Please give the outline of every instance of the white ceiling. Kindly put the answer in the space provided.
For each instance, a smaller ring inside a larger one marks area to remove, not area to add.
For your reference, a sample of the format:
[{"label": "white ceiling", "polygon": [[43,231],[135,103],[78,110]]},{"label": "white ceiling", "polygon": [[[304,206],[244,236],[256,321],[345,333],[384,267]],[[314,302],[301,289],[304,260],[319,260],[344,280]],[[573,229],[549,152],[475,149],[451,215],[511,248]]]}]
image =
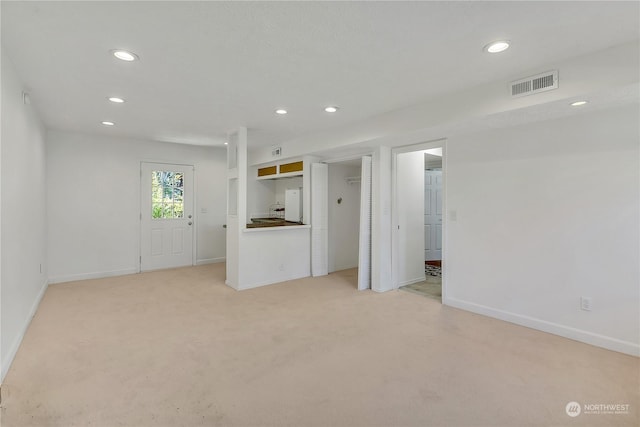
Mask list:
[{"label": "white ceiling", "polygon": [[[639,2],[192,2],[1,2],[2,46],[30,92],[32,101],[48,128],[185,143],[220,145],[229,131],[241,125],[251,128],[251,145],[267,145],[282,142],[429,100],[437,95],[500,80],[508,81],[539,65],[577,56],[638,39]],[[512,40],[512,47],[500,55],[487,55],[481,49],[487,42],[505,38]],[[141,59],[133,64],[115,60],[108,52],[117,47],[137,52]],[[119,95],[128,101],[116,106],[105,98]],[[326,105],[340,105],[339,112],[332,115],[322,111]],[[290,110],[286,117],[273,114],[276,107]],[[117,126],[106,128],[99,123],[103,120],[115,121]]]}]

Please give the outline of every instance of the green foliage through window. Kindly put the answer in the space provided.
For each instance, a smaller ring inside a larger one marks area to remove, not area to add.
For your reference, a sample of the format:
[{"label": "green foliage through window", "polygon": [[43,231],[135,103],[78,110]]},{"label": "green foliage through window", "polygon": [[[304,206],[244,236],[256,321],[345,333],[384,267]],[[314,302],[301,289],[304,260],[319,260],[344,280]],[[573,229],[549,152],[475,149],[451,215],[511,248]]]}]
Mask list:
[{"label": "green foliage through window", "polygon": [[179,172],[163,171],[152,171],[152,219],[171,219],[184,217],[184,178],[183,174]]}]

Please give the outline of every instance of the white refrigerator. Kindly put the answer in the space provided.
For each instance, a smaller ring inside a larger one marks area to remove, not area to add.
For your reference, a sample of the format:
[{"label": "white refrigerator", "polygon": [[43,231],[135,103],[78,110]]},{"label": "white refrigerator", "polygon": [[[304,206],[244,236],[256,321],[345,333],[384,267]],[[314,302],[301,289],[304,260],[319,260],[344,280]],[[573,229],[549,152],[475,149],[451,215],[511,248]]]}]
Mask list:
[{"label": "white refrigerator", "polygon": [[285,190],[285,220],[288,221],[302,223],[302,188],[298,188],[296,189],[289,189]]}]

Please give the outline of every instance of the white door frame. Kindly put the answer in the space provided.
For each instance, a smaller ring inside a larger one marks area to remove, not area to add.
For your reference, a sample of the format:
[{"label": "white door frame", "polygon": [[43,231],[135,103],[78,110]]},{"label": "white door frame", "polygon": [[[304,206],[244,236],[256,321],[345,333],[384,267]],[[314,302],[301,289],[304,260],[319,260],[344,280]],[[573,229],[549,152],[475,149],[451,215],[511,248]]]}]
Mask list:
[{"label": "white door frame", "polygon": [[[446,159],[447,139],[441,139],[412,145],[397,147],[392,149],[392,209],[392,288],[399,289],[398,257],[399,249],[399,240],[398,225],[399,219],[398,210],[397,165],[397,158],[398,154],[425,150],[442,147],[443,160],[442,161],[442,175],[443,179],[442,194],[443,212],[442,235],[442,258],[444,262],[447,256],[447,229],[448,225],[446,211],[447,213],[447,198]],[[446,262],[442,264],[442,301],[445,302],[446,288]]]},{"label": "white door frame", "polygon": [[138,243],[139,247],[138,268],[138,273],[142,272],[142,208],[142,198],[143,196],[141,192],[142,188],[142,169],[144,163],[150,163],[164,165],[174,165],[191,167],[193,170],[193,216],[192,239],[192,258],[191,265],[193,266],[197,264],[197,234],[196,230],[198,223],[198,216],[196,211],[197,201],[197,171],[194,164],[190,164],[178,162],[173,162],[153,160],[141,160],[139,164],[138,198],[140,202],[139,209],[140,209],[139,214],[138,231],[139,239]]}]

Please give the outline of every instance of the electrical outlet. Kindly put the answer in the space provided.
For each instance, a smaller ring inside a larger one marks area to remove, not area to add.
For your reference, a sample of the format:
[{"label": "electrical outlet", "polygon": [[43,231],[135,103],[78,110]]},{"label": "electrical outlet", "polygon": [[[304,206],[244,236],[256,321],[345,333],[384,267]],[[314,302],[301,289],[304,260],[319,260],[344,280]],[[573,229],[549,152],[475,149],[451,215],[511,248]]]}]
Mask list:
[{"label": "electrical outlet", "polygon": [[591,311],[592,309],[593,302],[591,297],[586,297],[582,296],[580,300],[581,305],[581,309],[585,311]]}]

